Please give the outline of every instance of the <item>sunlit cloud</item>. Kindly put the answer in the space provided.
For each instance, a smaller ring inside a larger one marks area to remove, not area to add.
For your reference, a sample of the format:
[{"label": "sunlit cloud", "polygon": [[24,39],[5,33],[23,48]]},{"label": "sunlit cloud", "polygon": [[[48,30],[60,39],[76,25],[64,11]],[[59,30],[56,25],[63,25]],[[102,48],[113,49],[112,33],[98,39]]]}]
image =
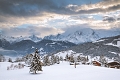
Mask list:
[{"label": "sunlit cloud", "polygon": [[66,6],[66,8],[74,12],[81,14],[90,14],[103,13],[110,12],[118,10],[120,10],[120,0],[105,0],[107,1],[102,1],[95,4],[90,4],[92,3],[88,4],[80,5],[76,5],[70,4]]},{"label": "sunlit cloud", "polygon": [[42,38],[45,36],[51,35],[55,35],[59,33],[63,33],[63,30],[52,27],[48,27],[36,26],[29,26],[29,28],[3,28],[1,33],[8,36],[12,36],[17,37],[24,36],[25,37],[26,36],[35,35],[39,37],[43,37]]},{"label": "sunlit cloud", "polygon": [[22,35],[25,36],[34,34],[38,36],[43,37],[51,34],[55,35],[55,34],[64,32],[64,28],[68,29],[66,28],[70,26],[76,27],[74,26],[81,27],[86,27],[86,26],[93,29],[103,29],[120,28],[120,0],[90,0],[92,1],[87,0],[83,1],[79,0],[19,0],[21,1],[15,0],[0,0],[0,30],[2,33],[2,34],[10,36],[18,36]]}]

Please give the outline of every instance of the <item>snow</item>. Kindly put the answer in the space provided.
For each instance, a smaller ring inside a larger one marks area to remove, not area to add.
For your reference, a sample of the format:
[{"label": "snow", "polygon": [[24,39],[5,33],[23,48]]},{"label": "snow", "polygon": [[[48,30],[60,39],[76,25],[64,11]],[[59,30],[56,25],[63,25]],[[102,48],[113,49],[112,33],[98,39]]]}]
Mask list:
[{"label": "snow", "polygon": [[11,43],[23,41],[21,40],[30,40],[34,42],[38,42],[42,40],[42,38],[40,38],[34,35],[28,36],[21,37],[23,36],[17,37],[11,37],[13,36],[9,37],[11,36],[0,35],[0,39],[5,39]]},{"label": "snow", "polygon": [[93,41],[93,43],[101,42],[107,40],[105,39],[100,39],[102,40]]},{"label": "snow", "polygon": [[73,52],[75,51],[69,50],[67,51],[58,52],[56,55],[61,56],[65,59],[65,58],[67,54],[70,55],[76,52]]},{"label": "snow", "polygon": [[117,42],[117,45],[115,45],[111,43],[108,43],[104,45],[110,45],[118,47],[120,47],[120,46]]},{"label": "snow", "polygon": [[31,49],[35,48],[33,45]]},{"label": "snow", "polygon": [[119,35],[119,33],[120,35],[119,30],[116,29],[112,30],[114,29],[110,30],[96,29],[85,28],[81,28],[79,29],[75,27],[74,26],[74,30],[72,29],[67,29],[64,33],[56,35],[51,35],[44,37],[44,39],[48,39],[56,41],[67,41],[77,44],[87,42],[92,42],[97,40],[101,38],[109,37]]},{"label": "snow", "polygon": [[40,51],[44,51],[44,49],[42,47],[38,50]]},{"label": "snow", "polygon": [[117,54],[118,53],[114,52],[108,51],[113,54]]},{"label": "snow", "polygon": [[120,41],[117,41],[117,44],[120,48]]},{"label": "snow", "polygon": [[[23,36],[17,37],[12,37],[1,35],[0,34],[0,39],[5,39],[11,43],[15,42],[19,42],[23,40],[30,40],[36,42],[38,42],[44,39],[48,39],[58,41],[67,41],[78,44],[79,43],[90,42],[95,41],[101,38],[115,36],[120,34],[118,29],[107,30],[97,29],[84,28],[80,28],[79,26],[79,30],[76,26],[76,29],[74,26],[74,30],[72,29],[67,29],[64,33],[56,35],[52,35],[46,36],[43,38],[38,37],[35,35],[34,34],[30,36],[26,36],[22,37]],[[54,42],[50,44],[55,44]]]},{"label": "snow", "polygon": [[[11,63],[5,62],[0,62],[0,80],[120,80],[120,70],[118,69],[114,69],[110,68],[100,67],[89,65],[77,65],[77,68],[74,68],[74,65],[69,65],[69,62],[62,62],[59,64],[57,64],[50,66],[43,67],[43,71],[36,74],[29,73],[29,67],[26,67],[22,69],[8,70],[6,70],[6,67],[11,65]],[[12,64],[16,64],[18,63],[14,63]]]}]

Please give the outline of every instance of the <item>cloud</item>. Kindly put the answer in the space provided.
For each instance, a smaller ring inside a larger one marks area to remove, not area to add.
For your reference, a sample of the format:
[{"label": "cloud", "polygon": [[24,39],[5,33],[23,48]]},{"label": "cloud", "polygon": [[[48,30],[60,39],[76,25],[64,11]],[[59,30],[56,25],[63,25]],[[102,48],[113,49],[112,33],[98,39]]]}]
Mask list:
[{"label": "cloud", "polygon": [[[53,34],[61,33],[64,30],[61,30],[60,28],[72,26],[80,26],[78,27],[85,26],[92,28],[100,29],[101,28],[106,29],[117,26],[118,28],[119,26],[119,19],[120,17],[116,18],[115,22],[112,18],[107,18],[103,21],[102,19],[98,20],[98,17],[103,17],[103,16],[112,12],[114,12],[114,14],[118,11],[120,11],[120,0],[101,0],[101,2],[91,3],[90,4],[88,0],[83,1],[79,0],[0,0],[0,29],[2,29],[3,34],[10,35],[8,36],[13,35],[15,36],[24,35],[22,36],[34,34],[37,35],[42,36],[42,37],[46,35]],[[110,20],[112,21],[114,22],[110,23]],[[120,12],[117,13],[117,14],[118,15]],[[97,0],[92,0],[95,1]],[[93,16],[96,15],[98,16]],[[84,5],[83,3],[84,1]],[[58,27],[59,29],[57,29]]]},{"label": "cloud", "polygon": [[44,12],[53,13],[57,13],[61,14],[64,13],[65,15],[66,11],[65,6],[69,4],[69,2],[76,2],[78,1],[66,0],[65,1],[63,0],[58,1],[60,0],[0,0],[0,15],[4,15],[17,16],[21,17],[22,15],[22,17],[37,16],[42,16]]},{"label": "cloud", "polygon": [[105,16],[103,20],[104,21],[113,22],[117,20],[113,17]]},{"label": "cloud", "polygon": [[94,4],[90,4],[80,5],[76,5],[70,4],[65,7],[70,10],[71,11],[73,11],[70,13],[77,14],[90,14],[103,13],[110,12],[118,10],[120,10],[120,0],[107,0]]},{"label": "cloud", "polygon": [[102,12],[102,13],[108,11],[119,10],[120,8],[120,0],[105,0],[98,3],[93,4],[89,4],[81,5],[82,2],[78,0],[73,0],[75,1],[71,0],[0,0],[0,15],[15,16],[23,17],[38,16],[43,16],[44,14],[44,12],[50,13],[61,14],[69,15],[78,14],[89,14],[93,13]]},{"label": "cloud", "polygon": [[[5,22],[9,24],[13,22],[10,21],[17,21],[12,23],[21,22],[23,22],[23,18],[26,23],[27,20],[31,22],[32,22],[33,19],[32,18],[36,18],[36,21],[39,19],[35,17],[39,17],[40,20],[47,19],[45,18],[50,18],[54,16],[54,14],[61,15],[70,15],[68,16],[83,14],[89,14],[104,13],[113,11],[118,10],[120,10],[120,0],[106,0],[93,4],[89,4],[81,5],[82,3],[82,1],[78,0],[0,0],[0,23],[1,23]],[[48,16],[49,15],[51,16]],[[31,18],[31,21],[30,20]]]},{"label": "cloud", "polygon": [[88,24],[76,24],[78,25],[73,25],[67,26],[61,29],[66,32],[64,33],[67,34],[68,34],[68,35],[76,31],[78,31],[85,28],[89,28],[90,30],[90,25]]},{"label": "cloud", "polygon": [[42,37],[53,34],[54,35],[58,33],[62,33],[63,31],[60,29],[55,28],[51,27],[42,27],[38,26],[40,27],[32,26],[28,27],[30,28],[3,28],[1,33],[7,36],[12,36],[16,37],[23,36],[28,36],[33,35],[33,34],[38,36],[41,37]]}]

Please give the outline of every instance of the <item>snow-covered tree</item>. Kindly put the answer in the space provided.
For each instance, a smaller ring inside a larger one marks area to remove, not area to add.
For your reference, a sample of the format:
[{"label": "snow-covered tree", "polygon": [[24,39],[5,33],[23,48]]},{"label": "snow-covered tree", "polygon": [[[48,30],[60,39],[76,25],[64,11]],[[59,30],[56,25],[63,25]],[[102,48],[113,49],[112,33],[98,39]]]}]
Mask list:
[{"label": "snow-covered tree", "polygon": [[25,61],[21,58],[20,57],[16,58],[17,59],[13,62],[20,62]]},{"label": "snow-covered tree", "polygon": [[115,62],[119,62],[120,64],[120,56],[118,54],[118,56],[113,58],[113,59]]},{"label": "snow-covered tree", "polygon": [[60,61],[63,61],[63,57],[61,55],[60,57]]},{"label": "snow-covered tree", "polygon": [[67,53],[65,57],[66,61],[70,60],[69,59],[69,57]]},{"label": "snow-covered tree", "polygon": [[10,58],[9,57],[8,62],[12,62],[12,59]]},{"label": "snow-covered tree", "polygon": [[4,56],[0,54],[0,62],[4,62],[6,60]]},{"label": "snow-covered tree", "polygon": [[90,61],[89,60],[88,55],[86,58],[86,62]]},{"label": "snow-covered tree", "polygon": [[70,62],[73,63],[74,63],[74,55],[72,53],[70,56]]},{"label": "snow-covered tree", "polygon": [[80,55],[77,56],[77,61],[80,62],[81,60]]},{"label": "snow-covered tree", "polygon": [[51,57],[51,65],[55,64],[56,63],[54,54],[52,54]]},{"label": "snow-covered tree", "polygon": [[107,62],[106,58],[102,55],[101,55],[99,60],[102,64],[104,66]]},{"label": "snow-covered tree", "polygon": [[40,61],[40,57],[38,53],[39,53],[37,49],[36,50],[34,54],[33,53],[33,58],[31,63],[30,66],[30,72],[32,72],[36,74],[37,71],[42,71],[42,62]]},{"label": "snow-covered tree", "polygon": [[31,54],[29,54],[24,57],[25,59],[25,63],[28,65],[30,65],[32,61],[33,57],[33,55]]},{"label": "snow-covered tree", "polygon": [[43,65],[46,66],[50,66],[50,63],[49,56],[47,55],[43,57]]},{"label": "snow-covered tree", "polygon": [[56,63],[59,64],[60,62],[59,56],[56,55]]}]

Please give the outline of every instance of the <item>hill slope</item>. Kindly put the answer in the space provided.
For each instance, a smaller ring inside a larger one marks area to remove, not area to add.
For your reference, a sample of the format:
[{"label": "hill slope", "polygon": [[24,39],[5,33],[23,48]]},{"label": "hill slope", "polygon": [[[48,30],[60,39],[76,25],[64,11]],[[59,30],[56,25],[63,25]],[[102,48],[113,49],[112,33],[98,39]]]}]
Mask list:
[{"label": "hill slope", "polygon": [[[41,72],[36,73],[38,74],[30,74],[29,71],[29,67],[26,67],[22,69],[8,70],[6,70],[7,66],[10,66],[10,63],[4,62],[3,64],[1,61],[0,66],[0,72],[1,70],[0,76],[0,80],[41,80],[39,79],[44,80],[49,80],[47,79],[52,80],[119,80],[120,78],[119,73],[120,75],[120,71],[118,69],[114,69],[102,67],[93,66],[89,65],[78,65],[77,68],[74,68],[74,65],[69,65],[69,63],[67,62],[62,62],[59,64],[57,64],[50,66],[43,67],[43,71]],[[12,64],[16,64],[18,63],[14,63]]]},{"label": "hill slope", "polygon": [[10,44],[8,41],[4,40],[0,40],[0,47],[3,49],[0,50],[0,54],[7,55],[5,54],[10,55],[23,55],[31,53],[35,51],[35,48],[39,48],[37,49],[44,53],[51,53],[51,52],[64,49],[69,48],[76,45],[76,44],[70,42],[64,41],[59,41],[45,40],[46,39],[43,40],[36,43],[30,40],[22,40],[22,41]]},{"label": "hill slope", "polygon": [[119,57],[120,53],[120,47],[118,46],[117,45],[117,41],[120,41],[120,35],[117,36],[113,37],[111,37],[103,38],[98,40],[94,42],[90,42],[84,43],[74,47],[72,47],[68,50],[72,50],[78,53],[83,53],[85,55],[98,56],[103,55],[109,57]]}]

